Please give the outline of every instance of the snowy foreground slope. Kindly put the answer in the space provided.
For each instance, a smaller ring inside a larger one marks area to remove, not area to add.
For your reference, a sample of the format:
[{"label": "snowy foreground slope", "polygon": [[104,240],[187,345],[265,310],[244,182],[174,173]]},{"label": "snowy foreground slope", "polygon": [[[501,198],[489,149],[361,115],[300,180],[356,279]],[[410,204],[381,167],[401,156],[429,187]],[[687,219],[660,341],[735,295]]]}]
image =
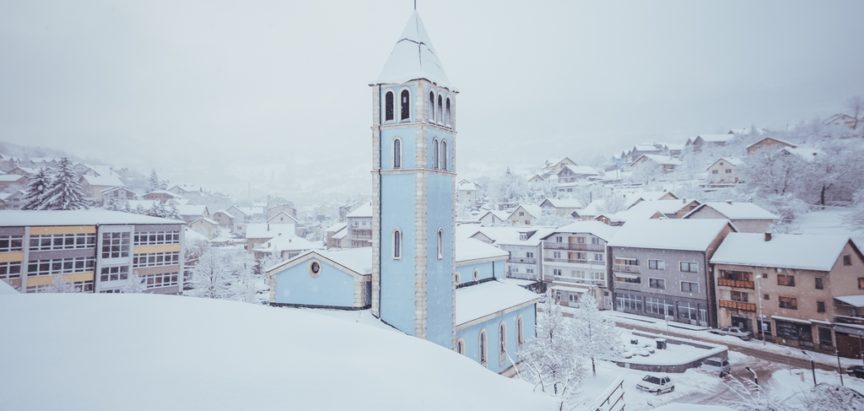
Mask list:
[{"label": "snowy foreground slope", "polygon": [[489,373],[470,360],[433,344],[379,327],[304,310],[279,309],[240,303],[171,296],[118,294],[35,294],[27,295],[0,295],[0,334],[0,410],[296,410],[397,409],[430,410],[452,409],[557,410],[555,400],[534,392],[528,384]]}]

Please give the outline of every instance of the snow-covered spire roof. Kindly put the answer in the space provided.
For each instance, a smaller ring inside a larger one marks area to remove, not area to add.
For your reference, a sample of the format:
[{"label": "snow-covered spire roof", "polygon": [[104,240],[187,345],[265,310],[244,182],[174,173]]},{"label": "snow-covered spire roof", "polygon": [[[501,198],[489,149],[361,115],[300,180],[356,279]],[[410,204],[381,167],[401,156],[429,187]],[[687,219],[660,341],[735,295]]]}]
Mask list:
[{"label": "snow-covered spire roof", "polygon": [[388,83],[404,83],[411,80],[423,78],[445,87],[449,87],[449,81],[439,60],[418,13],[414,11],[401,34],[377,80],[377,84]]}]

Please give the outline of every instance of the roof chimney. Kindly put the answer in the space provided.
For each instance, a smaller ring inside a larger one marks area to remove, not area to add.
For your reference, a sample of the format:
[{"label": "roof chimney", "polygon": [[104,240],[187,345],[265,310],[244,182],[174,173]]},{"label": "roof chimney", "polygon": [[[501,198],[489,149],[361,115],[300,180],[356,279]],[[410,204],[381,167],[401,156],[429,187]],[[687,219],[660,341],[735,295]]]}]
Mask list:
[{"label": "roof chimney", "polygon": [[732,205],[732,200],[727,200],[726,203],[730,205]]},{"label": "roof chimney", "polygon": [[771,232],[767,232],[765,233],[764,234],[764,241],[766,242],[771,241],[773,237]]}]

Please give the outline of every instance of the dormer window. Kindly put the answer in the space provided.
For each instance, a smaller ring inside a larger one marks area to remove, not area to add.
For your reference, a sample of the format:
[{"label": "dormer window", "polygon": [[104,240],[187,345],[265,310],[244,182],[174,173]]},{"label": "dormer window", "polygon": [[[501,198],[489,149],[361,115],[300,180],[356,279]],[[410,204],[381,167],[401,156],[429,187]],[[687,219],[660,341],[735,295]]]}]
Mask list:
[{"label": "dormer window", "polygon": [[528,233],[523,232],[521,233],[520,234],[520,240],[523,241],[528,240]]},{"label": "dormer window", "polygon": [[394,120],[394,95],[392,91],[388,91],[385,95],[385,121],[390,121]]},{"label": "dormer window", "polygon": [[400,98],[401,107],[401,111],[400,120],[406,120],[410,118],[410,104],[409,106],[410,98],[410,92],[407,90],[402,90]]}]

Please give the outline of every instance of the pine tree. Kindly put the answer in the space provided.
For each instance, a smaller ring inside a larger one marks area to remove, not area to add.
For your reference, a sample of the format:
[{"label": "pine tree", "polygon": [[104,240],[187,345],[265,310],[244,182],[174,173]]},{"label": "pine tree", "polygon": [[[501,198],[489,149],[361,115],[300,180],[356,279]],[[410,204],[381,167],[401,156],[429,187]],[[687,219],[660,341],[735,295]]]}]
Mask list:
[{"label": "pine tree", "polygon": [[150,192],[156,191],[162,188],[161,185],[159,178],[155,170],[156,169],[152,170],[149,179],[149,187],[148,187]]},{"label": "pine tree", "polygon": [[27,192],[23,209],[28,210],[38,210],[43,208],[45,203],[45,194],[48,188],[51,184],[51,179],[48,171],[44,168],[40,168],[36,175],[32,178],[27,187]]},{"label": "pine tree", "polygon": [[592,373],[596,376],[595,359],[610,359],[616,357],[621,351],[621,340],[620,333],[613,321],[601,315],[594,297],[589,293],[585,293],[580,299],[577,308],[573,313],[573,320],[575,324],[573,337],[575,349],[583,356],[591,359]]},{"label": "pine tree", "polygon": [[66,157],[60,160],[51,183],[48,187],[44,196],[43,209],[62,210],[67,210],[84,209],[88,208],[81,185],[81,178],[79,174],[74,171],[72,165]]}]

